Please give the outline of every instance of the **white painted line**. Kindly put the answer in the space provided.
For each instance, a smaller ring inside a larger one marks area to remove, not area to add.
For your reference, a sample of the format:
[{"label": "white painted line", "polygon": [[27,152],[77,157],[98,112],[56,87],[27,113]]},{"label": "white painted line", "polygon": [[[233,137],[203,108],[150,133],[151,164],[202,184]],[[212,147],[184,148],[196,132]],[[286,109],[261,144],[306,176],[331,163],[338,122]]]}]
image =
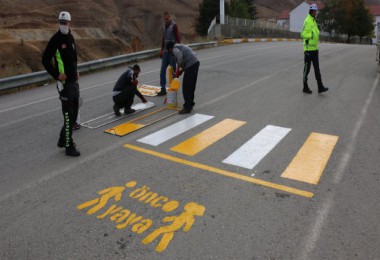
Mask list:
[{"label": "white painted line", "polygon": [[255,165],[261,161],[291,130],[292,129],[268,125],[233,153],[224,160],[223,159],[223,163],[229,164],[249,169],[253,169]]},{"label": "white painted line", "polygon": [[154,146],[157,146],[162,143],[183,133],[209,120],[213,118],[214,116],[205,115],[201,114],[194,114],[194,115],[174,124],[151,134],[136,141],[147,144]]}]

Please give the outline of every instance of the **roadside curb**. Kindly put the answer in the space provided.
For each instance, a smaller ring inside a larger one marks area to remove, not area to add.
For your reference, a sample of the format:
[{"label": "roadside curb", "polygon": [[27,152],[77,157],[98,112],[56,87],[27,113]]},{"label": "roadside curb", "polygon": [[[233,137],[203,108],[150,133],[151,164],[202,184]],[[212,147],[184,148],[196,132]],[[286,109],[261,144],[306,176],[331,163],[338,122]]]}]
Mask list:
[{"label": "roadside curb", "polygon": [[241,43],[254,42],[300,42],[303,40],[301,39],[282,38],[242,38],[238,39],[225,39],[221,41],[220,42],[220,43],[231,44]]}]

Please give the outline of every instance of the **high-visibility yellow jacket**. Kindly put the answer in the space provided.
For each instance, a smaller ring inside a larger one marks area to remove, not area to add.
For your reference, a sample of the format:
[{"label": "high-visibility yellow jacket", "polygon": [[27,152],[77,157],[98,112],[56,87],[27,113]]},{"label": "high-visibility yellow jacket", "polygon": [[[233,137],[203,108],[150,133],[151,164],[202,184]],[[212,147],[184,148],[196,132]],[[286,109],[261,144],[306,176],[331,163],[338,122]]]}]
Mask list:
[{"label": "high-visibility yellow jacket", "polygon": [[[301,36],[303,40],[304,51],[309,51],[318,50],[318,46],[319,36],[320,33],[315,18],[309,14],[308,15],[304,22],[303,29],[301,33]],[[308,39],[308,43],[307,45],[307,41]]]}]

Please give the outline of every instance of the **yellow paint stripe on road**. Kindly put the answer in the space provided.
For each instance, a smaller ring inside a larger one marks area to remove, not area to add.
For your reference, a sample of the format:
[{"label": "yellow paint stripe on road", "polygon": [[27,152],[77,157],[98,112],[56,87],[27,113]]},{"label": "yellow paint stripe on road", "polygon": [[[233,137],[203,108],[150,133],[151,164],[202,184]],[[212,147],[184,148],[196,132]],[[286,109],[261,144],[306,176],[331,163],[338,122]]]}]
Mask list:
[{"label": "yellow paint stripe on road", "polygon": [[146,126],[142,124],[129,123],[125,123],[115,127],[105,130],[106,133],[108,133],[119,136],[123,136],[130,133]]},{"label": "yellow paint stripe on road", "polygon": [[220,169],[202,164],[178,158],[168,155],[160,153],[132,145],[128,144],[125,144],[124,147],[137,151],[155,156],[160,158],[190,166],[196,168],[223,175],[229,177],[245,181],[259,185],[274,189],[309,198],[314,196],[314,194],[310,192],[297,189],[290,187],[269,182],[254,178],[231,172]]},{"label": "yellow paint stripe on road", "polygon": [[192,156],[203,150],[214,143],[218,141],[230,133],[234,131],[246,123],[247,122],[230,119],[226,119],[206,130],[202,132],[171,148],[170,150],[181,153],[187,155]]},{"label": "yellow paint stripe on road", "polygon": [[312,184],[316,184],[318,183],[328,161],[335,146],[337,142],[339,137],[330,135],[315,133],[311,133],[306,141],[292,161],[287,168],[282,174],[281,177],[283,177]]}]

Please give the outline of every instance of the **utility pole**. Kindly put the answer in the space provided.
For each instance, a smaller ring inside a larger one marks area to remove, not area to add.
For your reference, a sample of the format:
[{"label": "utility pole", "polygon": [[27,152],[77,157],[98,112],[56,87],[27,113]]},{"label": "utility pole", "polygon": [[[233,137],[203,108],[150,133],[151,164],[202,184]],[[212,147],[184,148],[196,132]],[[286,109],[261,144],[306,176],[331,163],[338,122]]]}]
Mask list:
[{"label": "utility pole", "polygon": [[224,0],[220,0],[220,24],[225,24],[225,2]]}]

